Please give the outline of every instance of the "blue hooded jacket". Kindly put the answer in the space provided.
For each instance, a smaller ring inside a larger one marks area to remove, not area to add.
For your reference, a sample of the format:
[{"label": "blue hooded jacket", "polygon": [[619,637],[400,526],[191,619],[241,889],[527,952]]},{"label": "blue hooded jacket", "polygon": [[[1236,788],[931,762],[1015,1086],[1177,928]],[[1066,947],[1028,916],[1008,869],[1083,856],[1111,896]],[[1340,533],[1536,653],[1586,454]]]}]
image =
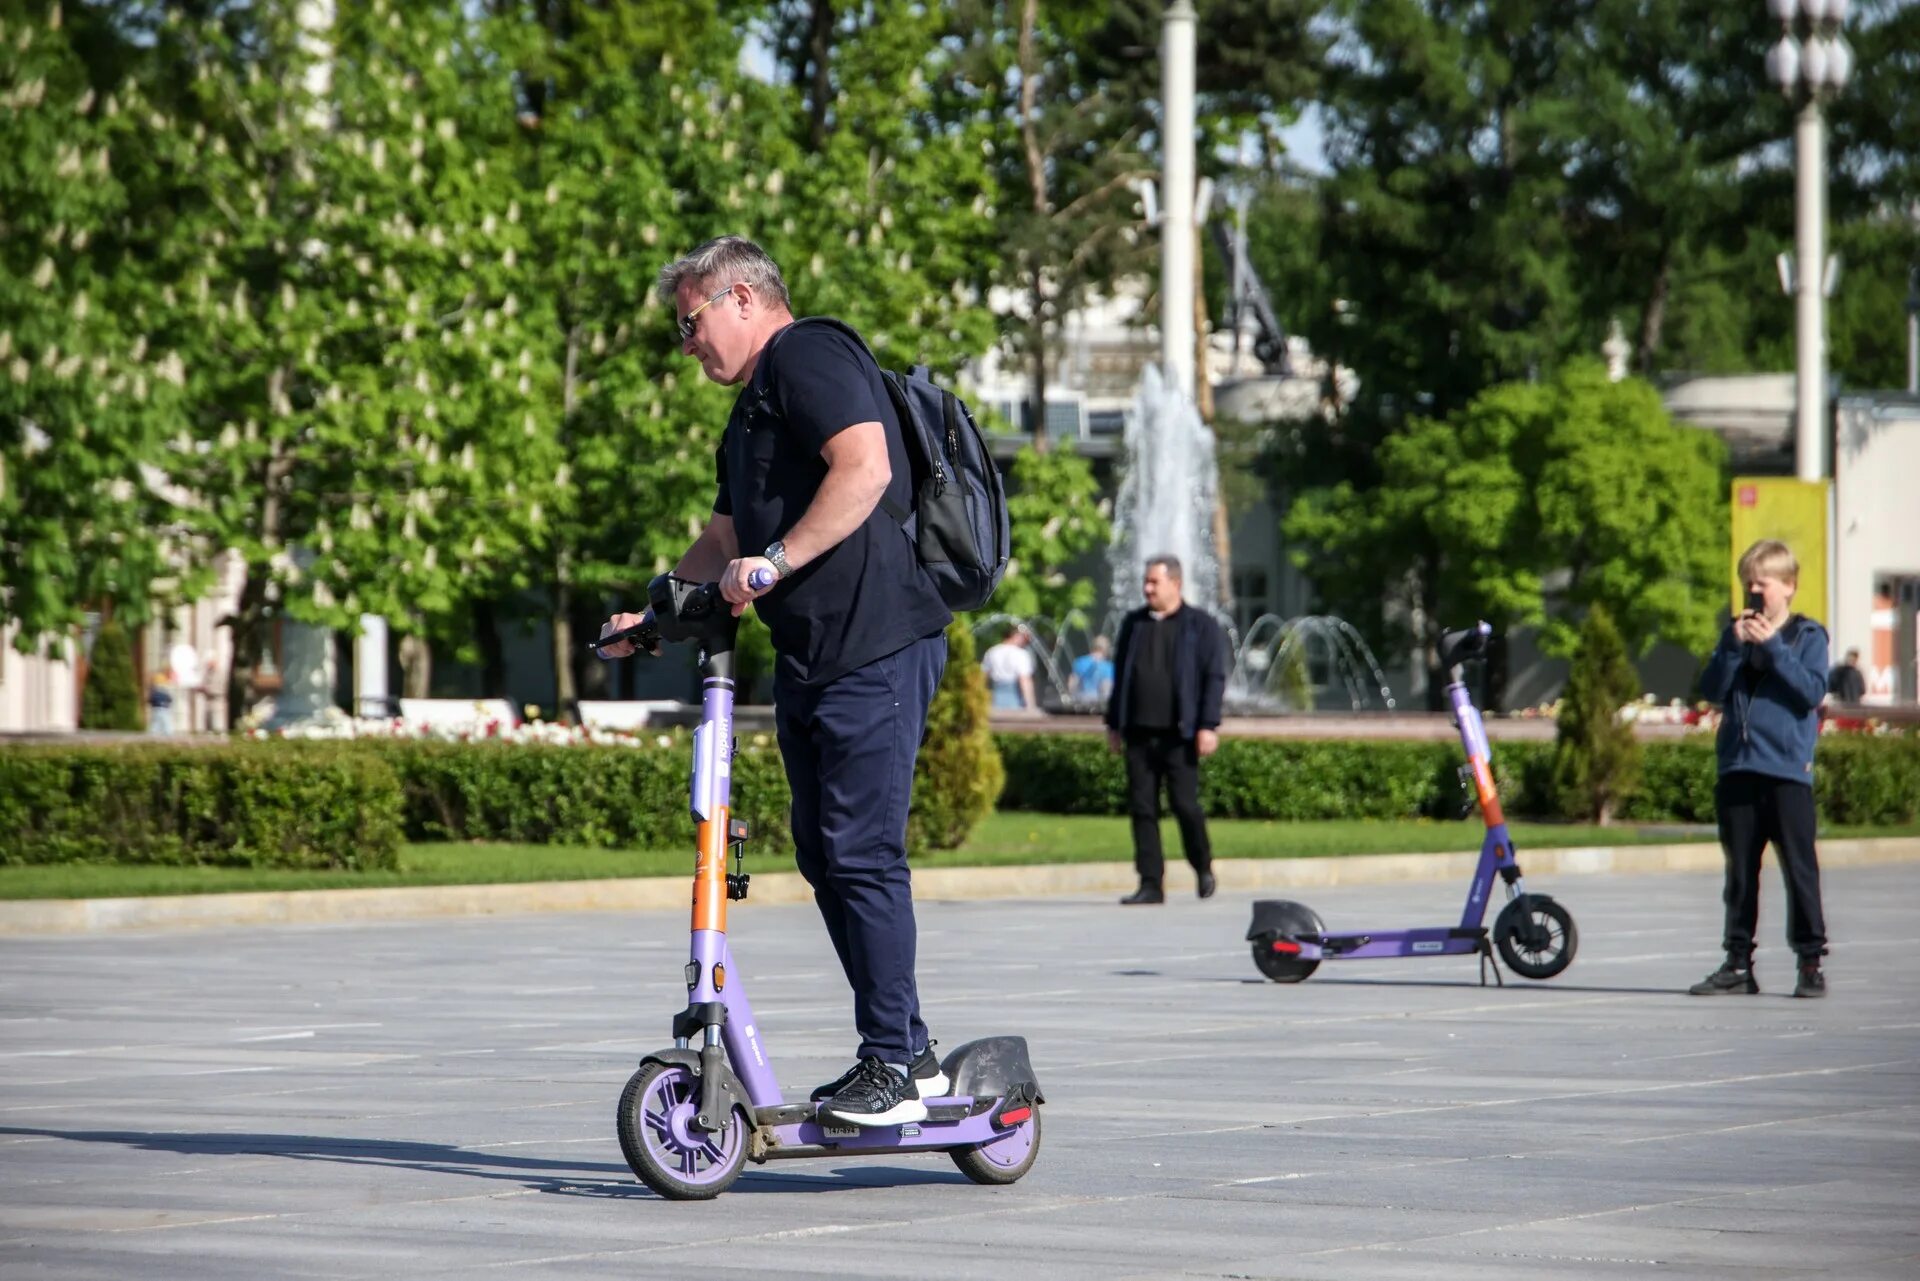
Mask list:
[{"label": "blue hooded jacket", "polygon": [[1814,749],[1818,734],[1818,709],[1825,695],[1829,647],[1827,632],[1820,624],[1796,613],[1766,643],[1752,646],[1736,640],[1729,623],[1700,678],[1702,697],[1724,707],[1717,743],[1719,773],[1746,772],[1812,785]]}]

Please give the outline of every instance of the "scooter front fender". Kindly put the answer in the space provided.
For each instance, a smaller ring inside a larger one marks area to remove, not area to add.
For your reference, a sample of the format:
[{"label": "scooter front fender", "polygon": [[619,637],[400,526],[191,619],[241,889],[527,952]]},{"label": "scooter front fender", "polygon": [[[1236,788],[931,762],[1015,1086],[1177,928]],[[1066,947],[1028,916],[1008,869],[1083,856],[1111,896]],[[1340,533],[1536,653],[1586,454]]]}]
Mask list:
[{"label": "scooter front fender", "polygon": [[700,1109],[694,1123],[703,1130],[714,1132],[724,1127],[727,1118],[735,1108],[742,1109],[750,1119],[754,1115],[747,1092],[718,1047],[711,1047],[710,1053],[692,1049],[671,1048],[654,1051],[642,1057],[641,1064],[655,1063],[683,1068],[700,1083]]}]

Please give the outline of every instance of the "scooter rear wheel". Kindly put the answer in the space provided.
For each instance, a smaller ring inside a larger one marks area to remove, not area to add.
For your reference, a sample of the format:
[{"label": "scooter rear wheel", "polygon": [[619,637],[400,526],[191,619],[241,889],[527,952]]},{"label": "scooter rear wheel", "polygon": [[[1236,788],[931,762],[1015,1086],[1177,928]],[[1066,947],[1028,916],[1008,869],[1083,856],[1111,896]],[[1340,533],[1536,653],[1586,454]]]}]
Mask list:
[{"label": "scooter rear wheel", "polygon": [[1518,896],[1504,908],[1496,919],[1493,934],[1502,959],[1517,974],[1531,980],[1549,979],[1563,972],[1574,958],[1578,941],[1577,929],[1569,912],[1552,899],[1531,894]]},{"label": "scooter rear wheel", "polygon": [[648,1062],[630,1078],[619,1102],[616,1118],[621,1149],[634,1173],[657,1194],[672,1200],[702,1200],[714,1198],[731,1186],[741,1173],[748,1148],[747,1124],[738,1109],[731,1111],[724,1126],[717,1133],[700,1130],[691,1123],[698,1114],[700,1083],[683,1065]]},{"label": "scooter rear wheel", "polygon": [[1257,969],[1267,978],[1275,982],[1294,983],[1302,982],[1314,973],[1320,963],[1318,959],[1302,959],[1297,952],[1275,951],[1273,945],[1275,941],[1264,932],[1278,929],[1289,935],[1302,934],[1324,934],[1324,926],[1317,914],[1303,904],[1292,902],[1283,902],[1267,909],[1267,914],[1259,920],[1264,935],[1251,941],[1251,954]]},{"label": "scooter rear wheel", "polygon": [[999,1138],[975,1147],[950,1151],[950,1156],[960,1171],[974,1182],[987,1185],[1003,1185],[1015,1182],[1028,1172],[1037,1159],[1041,1144],[1040,1108],[1033,1105],[1027,1118]]}]

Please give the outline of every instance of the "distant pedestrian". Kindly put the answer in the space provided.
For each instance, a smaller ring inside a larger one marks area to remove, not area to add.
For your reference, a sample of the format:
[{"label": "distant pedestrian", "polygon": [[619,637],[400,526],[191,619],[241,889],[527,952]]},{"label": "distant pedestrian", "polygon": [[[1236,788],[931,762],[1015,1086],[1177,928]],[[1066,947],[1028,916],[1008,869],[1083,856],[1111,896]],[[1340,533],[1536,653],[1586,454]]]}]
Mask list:
[{"label": "distant pedestrian", "polygon": [[174,681],[170,670],[162,669],[154,674],[150,681],[147,700],[149,710],[147,731],[150,735],[171,736],[174,732]]},{"label": "distant pedestrian", "polygon": [[1035,659],[1029,648],[1030,636],[1023,626],[1015,625],[1008,628],[1001,642],[989,648],[982,657],[981,664],[988,682],[992,708],[999,710],[1034,709],[1037,705],[1034,690]]},{"label": "distant pedestrian", "polygon": [[1727,626],[1701,677],[1702,696],[1724,708],[1717,739],[1718,779],[1715,795],[1719,832],[1725,855],[1723,965],[1689,990],[1696,995],[1759,993],[1753,968],[1762,851],[1772,844],[1787,891],[1787,937],[1799,961],[1795,997],[1823,997],[1827,990],[1820,963],[1827,950],[1815,840],[1814,753],[1828,654],[1828,636],[1819,623],[1788,610],[1797,588],[1798,562],[1784,542],[1763,540],[1752,545],[1739,559],[1739,578],[1748,591],[1747,607]]},{"label": "distant pedestrian", "polygon": [[1111,645],[1107,636],[1099,635],[1092,640],[1090,652],[1074,661],[1070,681],[1070,693],[1076,701],[1086,703],[1098,701],[1103,703],[1111,693],[1114,677],[1114,665],[1110,656]]},{"label": "distant pedestrian", "polygon": [[1857,704],[1864,698],[1866,687],[1865,677],[1859,666],[1860,651],[1856,648],[1850,648],[1846,652],[1844,661],[1832,669],[1827,678],[1827,692],[1834,702],[1845,704]]},{"label": "distant pedestrian", "polygon": [[1132,832],[1139,886],[1122,904],[1164,903],[1164,860],[1160,831],[1160,792],[1164,783],[1179,828],[1184,854],[1197,875],[1199,897],[1209,898],[1215,890],[1210,843],[1198,795],[1198,762],[1215,752],[1229,662],[1225,633],[1211,615],[1182,603],[1182,567],[1176,557],[1161,554],[1147,561],[1143,582],[1144,606],[1129,613],[1120,626],[1114,661],[1114,681],[1106,710],[1110,749],[1126,757]]}]

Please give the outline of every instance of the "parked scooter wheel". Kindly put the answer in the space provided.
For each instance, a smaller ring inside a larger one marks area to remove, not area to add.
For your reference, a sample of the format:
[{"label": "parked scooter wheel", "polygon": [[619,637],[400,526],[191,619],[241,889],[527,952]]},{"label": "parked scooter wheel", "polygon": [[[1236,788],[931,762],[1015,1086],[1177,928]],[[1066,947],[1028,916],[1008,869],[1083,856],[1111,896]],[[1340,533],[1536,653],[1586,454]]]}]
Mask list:
[{"label": "parked scooter wheel", "polygon": [[952,1150],[950,1154],[957,1168],[971,1180],[979,1184],[996,1185],[1010,1184],[1021,1178],[1035,1163],[1041,1147],[1041,1124],[1039,1107],[1032,1107],[1027,1118],[999,1138],[976,1147]]},{"label": "parked scooter wheel", "polygon": [[[1324,933],[1323,923],[1316,913],[1303,904],[1290,901],[1267,901],[1256,904],[1256,931],[1251,939],[1251,952],[1255,965],[1264,976],[1276,982],[1295,983],[1303,981],[1314,973],[1320,963],[1318,959],[1302,959],[1297,952],[1285,950],[1292,936],[1307,934],[1318,936]],[[1276,942],[1282,946],[1280,950],[1275,949]]]},{"label": "parked scooter wheel", "polygon": [[1552,899],[1541,895],[1523,894],[1509,902],[1496,919],[1492,935],[1502,958],[1511,970],[1523,977],[1534,980],[1550,979],[1564,971],[1574,958],[1578,940],[1577,930],[1569,912]]},{"label": "parked scooter wheel", "polygon": [[675,1200],[712,1200],[731,1185],[741,1173],[748,1148],[747,1121],[737,1109],[729,1114],[726,1125],[717,1132],[702,1131],[691,1124],[699,1109],[699,1081],[683,1065],[648,1062],[631,1077],[619,1101],[616,1120],[621,1150],[637,1176],[660,1196]]}]

